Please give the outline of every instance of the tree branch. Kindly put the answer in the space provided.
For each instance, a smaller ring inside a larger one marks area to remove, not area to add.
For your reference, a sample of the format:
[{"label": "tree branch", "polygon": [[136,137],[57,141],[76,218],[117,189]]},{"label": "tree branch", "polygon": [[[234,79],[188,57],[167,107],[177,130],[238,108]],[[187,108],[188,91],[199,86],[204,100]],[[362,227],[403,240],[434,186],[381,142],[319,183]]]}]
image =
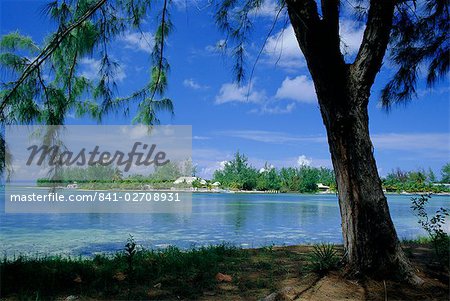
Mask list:
[{"label": "tree branch", "polygon": [[164,0],[164,1],[161,20],[161,43],[159,51],[158,71],[156,80],[152,93],[150,100],[151,103],[154,99],[155,94],[158,89],[158,85],[160,84],[162,69],[163,69],[164,55],[165,31],[164,31],[166,23],[166,19],[165,21],[167,10],[167,1],[169,0]]},{"label": "tree branch", "polygon": [[28,66],[17,81],[11,91],[4,97],[2,102],[0,106],[0,113],[4,110],[6,105],[12,96],[17,90],[22,83],[51,55],[58,47],[65,38],[67,36],[76,28],[79,26],[94,14],[107,0],[99,0],[99,1],[82,16],[81,16],[79,20],[73,23],[68,27],[61,32],[58,32],[52,40],[32,62]]},{"label": "tree branch", "polygon": [[[305,57],[311,75],[316,85],[320,82],[324,82],[328,83],[331,81],[335,82],[342,79],[345,75],[346,69],[345,63],[339,47],[339,13],[339,0],[329,0],[333,3],[324,4],[325,8],[326,21],[320,19],[318,12],[316,1],[312,0],[286,0],[289,16],[299,45]],[[335,29],[330,30],[327,25]]]},{"label": "tree branch", "polygon": [[368,18],[365,31],[364,30],[363,40],[356,58],[354,62],[350,67],[350,75],[352,80],[359,88],[370,89],[375,79],[376,75],[379,71],[389,42],[390,32],[392,27],[395,5],[396,0],[371,0],[368,14]]},{"label": "tree branch", "polygon": [[325,30],[329,33],[329,37],[333,39],[334,46],[340,49],[339,26],[339,12],[340,0],[321,0],[321,6],[323,18],[323,22]]},{"label": "tree branch", "polygon": [[251,73],[250,75],[247,93],[247,100],[248,100],[250,93],[252,81],[255,69],[258,62],[262,53],[263,52],[268,41],[276,25],[278,20],[281,13],[285,7],[285,3],[283,3],[280,7],[273,21],[270,29],[266,36],[266,37],[260,49],[252,67]]},{"label": "tree branch", "polygon": [[290,18],[292,23],[293,23],[294,29],[299,26],[304,28],[302,31],[306,32],[313,31],[316,26],[320,23],[320,19],[318,14],[317,5],[314,0],[286,0],[287,5]]},{"label": "tree branch", "polygon": [[69,71],[68,86],[68,98],[69,102],[71,100],[72,90],[72,81],[74,73],[77,60],[78,52],[77,50],[76,50],[73,58],[71,66]]}]

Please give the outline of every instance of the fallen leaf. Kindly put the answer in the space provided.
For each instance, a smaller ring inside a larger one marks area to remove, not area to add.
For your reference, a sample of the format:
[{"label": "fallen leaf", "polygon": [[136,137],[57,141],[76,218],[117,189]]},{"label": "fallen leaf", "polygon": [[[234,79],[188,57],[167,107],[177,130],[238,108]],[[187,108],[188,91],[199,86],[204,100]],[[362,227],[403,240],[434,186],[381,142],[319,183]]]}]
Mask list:
[{"label": "fallen leaf", "polygon": [[232,277],[230,275],[219,273],[217,273],[215,277],[215,279],[219,282],[232,282]]},{"label": "fallen leaf", "polygon": [[117,272],[113,277],[115,279],[119,281],[122,281],[126,279],[126,275],[125,274],[121,272]]},{"label": "fallen leaf", "polygon": [[77,283],[81,283],[82,281],[81,277],[78,275],[77,275],[75,279],[73,281]]}]

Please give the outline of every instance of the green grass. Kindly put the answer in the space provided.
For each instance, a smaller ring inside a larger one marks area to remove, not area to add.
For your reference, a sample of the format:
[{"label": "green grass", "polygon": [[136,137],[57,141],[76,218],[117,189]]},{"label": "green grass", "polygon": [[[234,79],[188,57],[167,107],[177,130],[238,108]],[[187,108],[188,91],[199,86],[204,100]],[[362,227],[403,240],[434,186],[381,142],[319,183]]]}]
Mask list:
[{"label": "green grass", "polygon": [[133,256],[131,272],[129,266],[129,259],[125,253],[119,253],[113,256],[98,255],[91,259],[48,256],[37,258],[30,258],[22,256],[12,260],[4,258],[0,265],[1,285],[1,297],[14,296],[24,300],[30,299],[46,300],[53,299],[61,295],[73,295],[96,296],[100,298],[129,299],[140,299],[147,298],[148,289],[160,283],[162,289],[172,296],[181,296],[185,298],[192,298],[213,287],[216,273],[233,271],[244,261],[248,258],[248,253],[230,245],[223,244],[216,246],[204,247],[183,251],[175,247],[169,247],[163,250],[146,250],[138,252]]},{"label": "green grass", "polygon": [[432,239],[428,236],[420,236],[414,239],[403,239],[400,241],[404,244],[419,244],[423,245],[424,244],[428,244],[432,243]]}]

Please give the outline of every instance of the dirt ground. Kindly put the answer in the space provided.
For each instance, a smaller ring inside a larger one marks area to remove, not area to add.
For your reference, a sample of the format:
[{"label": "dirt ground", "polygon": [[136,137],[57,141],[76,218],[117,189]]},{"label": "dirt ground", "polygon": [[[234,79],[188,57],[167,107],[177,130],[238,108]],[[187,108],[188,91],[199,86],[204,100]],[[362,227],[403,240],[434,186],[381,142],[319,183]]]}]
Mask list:
[{"label": "dirt ground", "polygon": [[[360,281],[346,279],[339,271],[331,272],[324,276],[320,276],[314,273],[302,273],[299,269],[296,255],[300,255],[300,258],[305,258],[312,248],[308,246],[298,246],[274,248],[275,258],[275,264],[283,269],[284,273],[275,273],[275,277],[269,277],[272,283],[268,284],[272,289],[263,286],[259,287],[255,286],[243,287],[242,282],[246,282],[250,279],[261,281],[269,276],[263,272],[245,272],[232,276],[237,277],[230,283],[218,283],[215,291],[204,293],[200,300],[209,300],[213,301],[226,300],[249,300],[282,301],[293,300],[318,301],[331,300],[338,301],[343,300],[347,301],[408,300],[449,300],[449,279],[448,268],[443,268],[433,261],[433,252],[430,248],[418,245],[404,247],[419,275],[424,281],[423,285],[416,287],[406,283],[401,283],[389,280],[383,281],[368,280]],[[252,260],[258,260],[259,256],[255,255]]]}]

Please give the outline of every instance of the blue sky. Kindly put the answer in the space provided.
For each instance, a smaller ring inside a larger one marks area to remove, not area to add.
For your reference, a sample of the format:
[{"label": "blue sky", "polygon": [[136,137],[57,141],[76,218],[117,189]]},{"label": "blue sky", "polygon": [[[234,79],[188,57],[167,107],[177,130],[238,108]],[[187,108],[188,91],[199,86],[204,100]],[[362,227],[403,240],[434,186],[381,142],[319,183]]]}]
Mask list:
[{"label": "blue sky", "polygon": [[[277,167],[286,166],[296,166],[300,161],[315,166],[331,166],[325,131],[320,115],[313,85],[302,55],[296,43],[291,26],[282,31],[283,20],[275,27],[268,40],[256,68],[250,89],[246,85],[238,87],[232,83],[232,61],[217,51],[216,45],[221,43],[223,36],[216,28],[212,15],[212,8],[201,1],[173,1],[171,12],[175,30],[168,40],[167,55],[171,68],[167,96],[173,100],[175,107],[175,115],[164,114],[160,116],[162,124],[192,125],[193,137],[193,156],[201,176],[208,177],[238,150],[246,154],[253,165],[260,168],[266,161]],[[431,90],[421,84],[418,88],[418,98],[406,105],[395,107],[388,113],[378,106],[379,92],[394,70],[386,59],[384,65],[372,90],[372,97],[369,105],[370,129],[380,174],[384,175],[397,166],[406,170],[431,167],[437,173],[441,166],[450,160],[450,126],[449,122],[450,104],[448,78]],[[129,32],[112,43],[112,54],[120,64],[121,70],[117,76],[119,95],[124,95],[141,87],[148,78],[150,42],[156,25],[150,20],[143,27],[145,38],[136,32]],[[40,12],[45,1],[2,1],[0,27],[1,35],[16,30],[31,36],[39,43],[55,28]],[[267,0],[262,10],[254,15],[255,28],[251,43],[248,47],[248,73],[271,27],[275,15],[274,4]],[[341,34],[346,53],[346,58],[349,62],[357,51],[364,27],[350,17],[343,17],[341,23]],[[79,71],[89,77],[96,77],[98,62],[95,54],[82,60]],[[112,114],[104,120],[104,124],[130,124],[133,114],[127,117]],[[93,124],[89,119],[79,119],[69,116],[65,122],[69,124]]]}]

